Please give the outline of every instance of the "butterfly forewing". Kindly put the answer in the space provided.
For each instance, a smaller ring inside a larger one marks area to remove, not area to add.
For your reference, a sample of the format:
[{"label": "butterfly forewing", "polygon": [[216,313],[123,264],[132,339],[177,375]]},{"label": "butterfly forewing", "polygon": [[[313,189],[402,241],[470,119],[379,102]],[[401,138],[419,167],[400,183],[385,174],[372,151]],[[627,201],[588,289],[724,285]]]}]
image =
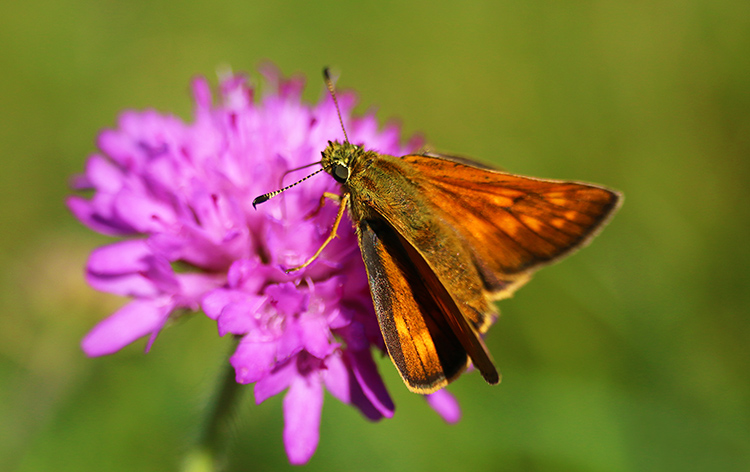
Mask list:
[{"label": "butterfly forewing", "polygon": [[414,170],[414,182],[429,203],[440,210],[449,223],[463,235],[484,275],[500,281],[499,287],[488,287],[494,291],[504,289],[515,277],[556,259],[587,242],[607,220],[619,203],[619,194],[604,188],[587,184],[529,178],[472,166],[462,162],[419,155],[410,155],[402,157]]}]

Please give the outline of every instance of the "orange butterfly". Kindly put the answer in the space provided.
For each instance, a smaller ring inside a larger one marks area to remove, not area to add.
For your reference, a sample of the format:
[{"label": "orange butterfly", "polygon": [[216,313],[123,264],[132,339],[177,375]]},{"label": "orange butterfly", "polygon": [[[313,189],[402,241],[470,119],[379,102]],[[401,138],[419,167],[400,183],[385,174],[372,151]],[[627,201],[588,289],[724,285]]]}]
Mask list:
[{"label": "orange butterfly", "polygon": [[[301,266],[288,271],[301,269],[315,260],[334,236],[346,208],[355,226],[379,324],[390,356],[410,391],[426,394],[440,389],[459,376],[471,361],[489,384],[497,384],[501,378],[481,337],[499,315],[493,301],[508,297],[528,280],[534,271],[557,260],[589,242],[612,216],[621,203],[621,193],[591,184],[529,178],[498,171],[466,159],[427,153],[396,157],[365,150],[363,146],[350,144],[347,137],[344,143],[329,141],[320,164],[341,186],[341,195],[326,195],[340,201],[340,208],[331,233],[316,254]],[[289,187],[255,198],[254,205],[264,202]],[[325,78],[335,102],[334,90],[326,69]]]}]

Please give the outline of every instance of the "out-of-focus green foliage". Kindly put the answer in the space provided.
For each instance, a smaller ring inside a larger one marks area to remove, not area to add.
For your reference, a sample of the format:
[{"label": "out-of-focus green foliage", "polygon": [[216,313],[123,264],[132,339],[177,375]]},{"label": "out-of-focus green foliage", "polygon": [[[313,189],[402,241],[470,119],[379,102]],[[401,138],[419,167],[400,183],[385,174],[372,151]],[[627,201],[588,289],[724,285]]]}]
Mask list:
[{"label": "out-of-focus green foliage", "polygon": [[[323,90],[320,69],[328,64],[340,71],[339,86],[358,89],[362,109],[377,105],[380,118],[398,117],[406,133],[423,132],[433,148],[491,161],[513,172],[552,178],[587,180],[618,188],[626,194],[624,207],[593,245],[562,264],[543,271],[513,299],[501,303],[503,316],[487,339],[505,378],[500,386],[490,388],[474,373],[450,387],[463,405],[464,419],[454,427],[444,424],[418,396],[408,393],[385,358],[380,366],[397,404],[396,418],[373,425],[328,396],[324,409],[319,447],[307,470],[706,471],[746,470],[750,461],[750,211],[750,3],[745,0],[674,2],[416,2],[100,2],[80,0],[31,0],[0,5],[0,263],[0,471],[174,471],[199,427],[203,408],[231,344],[217,337],[214,323],[198,315],[165,331],[147,356],[141,342],[107,358],[85,359],[77,344],[87,330],[123,302],[86,288],[81,272],[89,250],[108,241],[77,224],[63,206],[68,176],[82,169],[100,128],[112,125],[122,109],[152,107],[190,118],[189,78],[226,66],[252,72],[262,59],[272,60],[286,73],[308,75],[307,99],[317,100]],[[256,406],[248,394],[233,429],[227,471],[289,468],[283,451],[281,399]]]}]

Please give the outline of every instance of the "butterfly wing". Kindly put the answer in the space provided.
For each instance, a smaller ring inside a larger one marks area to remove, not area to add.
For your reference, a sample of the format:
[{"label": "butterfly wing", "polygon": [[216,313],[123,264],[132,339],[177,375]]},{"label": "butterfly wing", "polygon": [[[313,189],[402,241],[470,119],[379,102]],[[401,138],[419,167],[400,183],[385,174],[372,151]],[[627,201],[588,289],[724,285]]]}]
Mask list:
[{"label": "butterfly wing", "polygon": [[417,251],[384,220],[376,217],[358,222],[358,236],[379,323],[389,354],[409,389],[415,392],[424,394],[433,392],[443,387],[459,375],[468,366],[469,356],[489,383],[498,383],[499,376],[480,337],[461,312],[448,292]]},{"label": "butterfly wing", "polygon": [[351,196],[350,207],[352,218],[357,224],[360,244],[381,328],[392,358],[410,390],[426,393],[439,389],[461,373],[469,357],[489,383],[499,382],[499,376],[478,333],[485,333],[498,314],[491,300],[507,296],[526,281],[533,270],[553,261],[589,240],[618,206],[619,193],[586,184],[526,178],[472,165],[466,160],[451,160],[422,155],[397,157],[369,153],[356,160],[345,186]]},{"label": "butterfly wing", "polygon": [[621,196],[618,192],[590,184],[530,178],[493,170],[482,166],[474,165],[466,159],[438,157],[434,155],[409,155],[402,158],[414,171],[410,178],[425,197],[462,236],[471,249],[475,263],[482,274],[486,287],[494,298],[503,298],[525,282],[533,271],[556,260],[589,242],[612,216],[621,203]]}]

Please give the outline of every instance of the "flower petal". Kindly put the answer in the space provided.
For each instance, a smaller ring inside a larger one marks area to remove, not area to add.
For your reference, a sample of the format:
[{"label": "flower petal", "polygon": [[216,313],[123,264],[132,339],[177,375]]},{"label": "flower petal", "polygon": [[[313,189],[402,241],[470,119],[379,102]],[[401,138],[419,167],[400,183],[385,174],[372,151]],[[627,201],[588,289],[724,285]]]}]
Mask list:
[{"label": "flower petal", "polygon": [[258,325],[255,315],[262,305],[266,303],[267,297],[263,296],[249,296],[240,303],[232,303],[226,306],[222,311],[218,319],[219,336],[223,336],[228,333],[239,335],[245,335]]},{"label": "flower petal", "polygon": [[265,294],[272,298],[270,304],[274,305],[279,314],[285,316],[297,315],[307,310],[307,306],[309,298],[309,294],[305,291],[300,291],[292,282],[271,285],[266,289]]},{"label": "flower petal", "polygon": [[442,389],[430,394],[424,396],[429,405],[447,422],[452,424],[458,422],[461,417],[461,412],[460,407],[455,397],[446,390]]},{"label": "flower petal", "polygon": [[290,463],[298,465],[306,463],[313,455],[318,445],[320,420],[323,402],[323,392],[319,377],[314,376],[298,377],[293,380],[283,402],[285,425],[283,434],[285,447]]},{"label": "flower petal", "polygon": [[365,395],[372,403],[377,410],[387,418],[392,417],[395,409],[393,402],[389,395],[381,377],[373,360],[369,349],[365,350],[349,352],[353,372],[358,383],[361,387]]},{"label": "flower petal", "polygon": [[134,300],[95,326],[82,340],[81,347],[88,356],[94,357],[114,353],[137,339],[160,329],[163,325],[171,311],[172,306],[159,299],[149,299],[145,300]]},{"label": "flower petal", "polygon": [[272,396],[280,393],[287,388],[298,374],[296,366],[296,362],[292,359],[281,364],[277,364],[269,374],[255,383],[254,388],[254,393],[256,404],[259,404]]},{"label": "flower petal", "polygon": [[247,341],[244,339],[239,344],[233,355],[231,356],[230,361],[236,372],[236,380],[238,383],[245,384],[256,382],[266,376],[273,366],[275,357],[276,347],[275,343],[271,342],[259,342]]},{"label": "flower petal", "polygon": [[326,358],[326,370],[322,374],[326,387],[332,395],[343,403],[350,404],[358,408],[365,417],[372,421],[377,421],[383,418],[383,414],[379,411],[367,397],[348,366],[342,354],[339,350],[337,353]]},{"label": "flower petal", "polygon": [[124,189],[119,192],[113,202],[113,207],[117,215],[127,224],[131,226],[141,233],[152,233],[161,231],[165,229],[167,225],[174,224],[177,218],[173,209],[167,204],[157,199],[129,189]]},{"label": "flower petal", "polygon": [[118,218],[111,215],[111,204],[112,196],[104,194],[96,194],[92,200],[85,199],[79,196],[72,196],[66,199],[66,204],[73,215],[90,228],[100,233],[112,236],[122,236],[131,235],[136,233],[135,229],[125,223]]},{"label": "flower petal", "polygon": [[226,306],[233,303],[242,303],[249,300],[251,296],[243,292],[231,289],[217,288],[207,293],[203,298],[201,302],[201,306],[208,317],[212,319],[217,320]]},{"label": "flower petal", "polygon": [[99,248],[93,251],[87,264],[87,281],[96,289],[125,296],[148,297],[153,297],[162,293],[161,287],[175,288],[178,284],[169,267],[169,263],[154,256],[144,240],[132,240],[113,244]]},{"label": "flower petal", "polygon": [[317,358],[322,359],[331,354],[338,345],[334,342],[328,325],[324,316],[306,313],[298,319],[298,325],[300,329],[300,341],[305,350]]}]

